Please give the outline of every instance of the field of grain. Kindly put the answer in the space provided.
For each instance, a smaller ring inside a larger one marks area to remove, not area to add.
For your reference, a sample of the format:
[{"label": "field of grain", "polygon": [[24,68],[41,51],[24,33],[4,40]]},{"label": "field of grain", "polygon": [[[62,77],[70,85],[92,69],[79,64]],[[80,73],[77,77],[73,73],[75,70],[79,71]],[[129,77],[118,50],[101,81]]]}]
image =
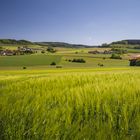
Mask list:
[{"label": "field of grain", "polygon": [[106,69],[88,69],[80,70],[82,69],[68,70],[52,70],[44,71],[46,70],[31,71],[27,70],[23,71],[0,71],[0,139],[5,140],[50,140],[54,139],[77,140],[88,140],[92,139],[101,140],[126,140],[140,140],[140,85],[139,87],[140,79],[140,69],[122,68],[115,69],[115,68]]}]

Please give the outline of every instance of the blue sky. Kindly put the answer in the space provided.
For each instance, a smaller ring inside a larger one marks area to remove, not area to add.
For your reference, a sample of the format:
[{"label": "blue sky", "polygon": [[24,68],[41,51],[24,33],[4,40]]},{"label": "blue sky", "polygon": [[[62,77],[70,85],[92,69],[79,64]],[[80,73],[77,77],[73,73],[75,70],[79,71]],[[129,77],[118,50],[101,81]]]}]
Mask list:
[{"label": "blue sky", "polygon": [[93,45],[111,42],[116,40],[131,39],[140,39],[140,0],[0,0],[0,38],[4,38],[25,39],[33,41],[61,41],[70,43],[87,44]]}]

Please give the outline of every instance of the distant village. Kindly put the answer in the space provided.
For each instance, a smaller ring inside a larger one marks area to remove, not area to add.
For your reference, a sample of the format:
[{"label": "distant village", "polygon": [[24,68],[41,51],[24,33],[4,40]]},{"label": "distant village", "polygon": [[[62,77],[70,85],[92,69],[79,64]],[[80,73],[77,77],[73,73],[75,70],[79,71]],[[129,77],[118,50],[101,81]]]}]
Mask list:
[{"label": "distant village", "polygon": [[92,51],[88,51],[89,54],[114,54],[114,53],[118,54],[122,54],[127,53],[127,50],[116,49],[112,49],[110,50],[98,51],[99,50]]},{"label": "distant village", "polygon": [[[21,47],[17,47],[17,48],[16,50],[4,49],[0,49],[0,55],[3,56],[8,56],[19,55],[30,54],[37,53],[38,49],[39,50],[41,49],[34,48],[30,48],[27,46],[23,46]],[[114,49],[110,49],[112,50],[108,50],[100,51],[98,50],[88,51],[89,54],[112,54],[114,53],[119,54],[123,54],[128,52],[126,50]],[[55,53],[53,52],[57,51],[52,48],[51,49],[49,48],[46,50],[49,52]],[[42,52],[42,49],[41,50]]]},{"label": "distant village", "polygon": [[17,50],[3,49],[5,50],[1,49],[0,51],[0,55],[3,56],[7,56],[20,55],[28,54],[32,54],[38,52],[34,49],[30,48],[26,46],[21,46],[23,47],[17,47]]}]

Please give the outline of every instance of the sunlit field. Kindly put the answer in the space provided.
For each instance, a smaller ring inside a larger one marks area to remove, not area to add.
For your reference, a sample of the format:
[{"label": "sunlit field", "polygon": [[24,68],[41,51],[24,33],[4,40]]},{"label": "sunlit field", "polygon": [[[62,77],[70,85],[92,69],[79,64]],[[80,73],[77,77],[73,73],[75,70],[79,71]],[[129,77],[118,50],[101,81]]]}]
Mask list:
[{"label": "sunlit field", "polygon": [[0,71],[0,140],[49,140],[63,139],[68,140],[89,140],[93,139],[98,140],[140,140],[140,89],[140,68],[105,68],[101,69],[82,69],[42,70],[34,70]]}]

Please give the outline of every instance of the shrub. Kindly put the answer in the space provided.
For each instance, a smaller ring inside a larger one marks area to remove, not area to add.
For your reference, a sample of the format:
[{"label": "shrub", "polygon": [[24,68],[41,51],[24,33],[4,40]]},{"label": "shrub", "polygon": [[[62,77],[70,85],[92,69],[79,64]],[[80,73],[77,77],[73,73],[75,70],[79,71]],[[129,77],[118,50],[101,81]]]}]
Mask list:
[{"label": "shrub", "polygon": [[43,54],[46,52],[43,50],[40,52]]},{"label": "shrub", "polygon": [[111,54],[113,55],[109,58],[114,59],[122,59],[120,55],[116,54]]},{"label": "shrub", "polygon": [[55,53],[56,51],[54,48],[50,47],[49,48],[48,46],[47,51],[51,53]]},{"label": "shrub", "polygon": [[72,62],[85,63],[87,62],[83,59],[73,59]]},{"label": "shrub", "polygon": [[134,59],[132,60],[130,60],[130,66],[136,66],[136,60]]},{"label": "shrub", "polygon": [[57,65],[55,64],[57,63],[53,62],[49,65]]},{"label": "shrub", "polygon": [[140,66],[140,60],[137,60],[136,62],[136,66]]},{"label": "shrub", "polygon": [[103,67],[104,65],[105,64],[98,63],[98,66]]},{"label": "shrub", "polygon": [[23,69],[27,69],[24,65]]}]

